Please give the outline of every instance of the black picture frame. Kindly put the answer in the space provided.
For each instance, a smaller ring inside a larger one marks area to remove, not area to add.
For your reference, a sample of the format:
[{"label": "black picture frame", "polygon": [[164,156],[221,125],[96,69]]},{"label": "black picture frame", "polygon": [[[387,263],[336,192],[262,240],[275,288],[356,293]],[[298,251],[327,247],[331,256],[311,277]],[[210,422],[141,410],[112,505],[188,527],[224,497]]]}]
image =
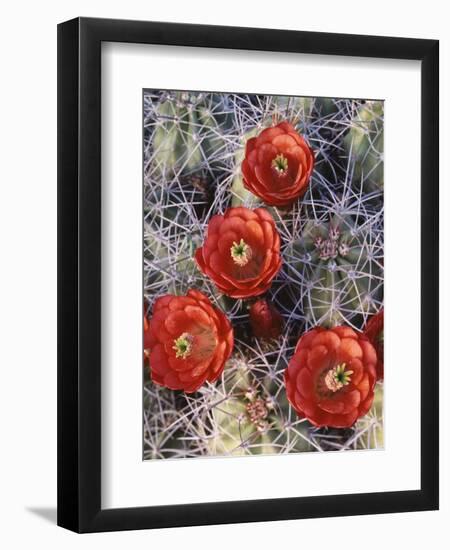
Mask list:
[{"label": "black picture frame", "polygon": [[[367,36],[152,22],[78,18],[58,25],[58,525],[77,532],[89,532],[262,521],[430,510],[438,509],[439,452],[438,433],[438,262],[439,246],[438,141],[439,133],[438,90],[439,42],[435,40]],[[101,147],[101,45],[103,41],[268,51],[416,60],[421,61],[421,437],[421,486],[420,490],[162,506],[101,510]]]}]

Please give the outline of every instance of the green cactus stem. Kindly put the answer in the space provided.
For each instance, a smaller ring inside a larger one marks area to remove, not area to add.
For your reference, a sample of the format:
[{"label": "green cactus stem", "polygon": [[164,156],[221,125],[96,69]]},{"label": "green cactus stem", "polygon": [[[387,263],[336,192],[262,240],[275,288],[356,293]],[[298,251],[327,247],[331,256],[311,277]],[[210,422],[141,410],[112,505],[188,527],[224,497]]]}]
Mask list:
[{"label": "green cactus stem", "polygon": [[158,105],[155,114],[157,118],[153,138],[154,158],[155,168],[164,174],[169,176],[175,172],[186,174],[191,174],[204,167],[211,168],[215,158],[219,160],[226,147],[225,133],[229,129],[231,121],[229,115],[223,112],[220,96],[211,93],[207,98],[204,94],[195,94],[174,92]]},{"label": "green cactus stem", "polygon": [[300,276],[304,283],[303,309],[306,317],[313,325],[332,326],[345,322],[348,317],[373,311],[376,303],[382,296],[382,266],[377,255],[377,249],[370,240],[370,231],[366,228],[356,226],[352,218],[335,215],[329,221],[317,222],[307,222],[300,238],[292,243],[287,252],[291,261],[287,262],[293,277]]},{"label": "green cactus stem", "polygon": [[343,141],[344,147],[350,158],[354,160],[353,183],[358,189],[362,184],[368,192],[384,190],[384,165],[383,161],[384,153],[384,105],[382,101],[370,101],[358,109],[353,121],[354,123],[349,130]]},{"label": "green cactus stem", "polygon": [[[224,389],[227,397],[212,408],[211,412],[214,429],[214,436],[208,439],[211,455],[231,455],[236,456],[252,454],[272,454],[278,452],[279,448],[286,445],[285,419],[288,412],[289,405],[280,395],[277,399],[273,398],[277,388],[273,380],[269,377],[258,377],[252,370],[251,366],[241,359],[233,361],[234,365],[226,378]],[[308,443],[300,437],[292,439],[292,452],[310,449]]]}]

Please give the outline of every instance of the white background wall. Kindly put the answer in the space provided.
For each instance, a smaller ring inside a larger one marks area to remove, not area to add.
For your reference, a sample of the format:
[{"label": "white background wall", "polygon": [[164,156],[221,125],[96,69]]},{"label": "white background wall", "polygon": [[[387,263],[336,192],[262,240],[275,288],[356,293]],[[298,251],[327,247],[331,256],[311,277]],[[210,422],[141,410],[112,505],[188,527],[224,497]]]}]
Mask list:
[{"label": "white background wall", "polygon": [[[446,282],[450,265],[450,222],[445,205],[450,203],[448,156],[450,138],[447,129],[450,122],[449,102],[444,100],[450,97],[450,37],[445,3],[439,0],[399,2],[379,0],[373,2],[322,0],[318,2],[251,0],[199,0],[160,2],[129,0],[70,0],[55,2],[42,1],[5,3],[1,12],[0,85],[1,192],[0,205],[0,324],[0,545],[8,549],[39,545],[51,549],[107,546],[112,549],[126,546],[130,548],[272,548],[276,547],[353,549],[391,548],[399,544],[410,549],[429,547],[443,548],[449,539],[450,501],[449,471],[450,457],[450,409],[447,389],[450,385],[450,355],[448,350],[450,294]],[[56,485],[56,24],[77,15],[297,29],[304,30],[432,38],[441,39],[441,433],[441,510],[437,512],[326,519],[79,536],[55,527]]]}]

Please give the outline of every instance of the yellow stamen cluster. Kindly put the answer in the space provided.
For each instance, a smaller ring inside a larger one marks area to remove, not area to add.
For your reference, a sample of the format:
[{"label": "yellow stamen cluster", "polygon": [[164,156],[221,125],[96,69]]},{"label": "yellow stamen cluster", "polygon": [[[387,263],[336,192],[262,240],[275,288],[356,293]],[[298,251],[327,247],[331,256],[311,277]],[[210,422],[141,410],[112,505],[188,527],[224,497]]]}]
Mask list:
[{"label": "yellow stamen cluster", "polygon": [[193,337],[189,334],[185,332],[181,334],[178,338],[174,340],[174,344],[173,348],[176,352],[176,358],[186,359],[190,355],[192,351],[192,347]]},{"label": "yellow stamen cluster", "polygon": [[276,171],[278,175],[285,175],[288,169],[288,161],[286,157],[282,154],[278,154],[272,161],[272,168]]},{"label": "yellow stamen cluster", "polygon": [[325,383],[328,389],[334,392],[349,384],[351,379],[351,375],[353,374],[353,370],[346,370],[346,363],[341,363],[336,366],[328,371],[325,377]]},{"label": "yellow stamen cluster", "polygon": [[251,259],[252,253],[250,246],[241,238],[240,243],[234,242],[230,249],[231,256],[234,262],[241,267],[246,266],[250,259]]}]

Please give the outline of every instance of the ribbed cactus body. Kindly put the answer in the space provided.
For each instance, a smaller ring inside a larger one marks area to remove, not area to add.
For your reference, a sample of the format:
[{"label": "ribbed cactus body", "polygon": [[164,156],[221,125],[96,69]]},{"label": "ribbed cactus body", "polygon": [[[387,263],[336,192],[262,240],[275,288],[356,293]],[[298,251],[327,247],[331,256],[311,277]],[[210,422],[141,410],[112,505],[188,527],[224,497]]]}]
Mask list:
[{"label": "ribbed cactus body", "polygon": [[[369,317],[383,306],[383,214],[382,163],[383,103],[363,100],[187,92],[148,90],[144,95],[144,309],[150,316],[155,299],[168,294],[184,295],[190,289],[200,290],[228,317],[234,328],[234,350],[221,375],[214,383],[207,383],[193,394],[170,390],[153,383],[145,365],[144,388],[144,459],[180,458],[266,454],[383,447],[383,383],[378,383],[374,404],[369,413],[348,429],[315,428],[307,419],[299,417],[287,401],[284,380],[284,372],[300,336],[314,326],[346,324],[362,332]],[[255,335],[250,322],[249,307],[254,301],[230,298],[217,290],[210,277],[199,270],[194,258],[195,251],[203,245],[212,216],[225,213],[229,206],[266,207],[274,219],[281,241],[282,267],[263,297],[283,315],[283,332],[277,339],[267,341]],[[247,141],[268,127],[287,120],[304,136],[314,151],[316,161],[308,190],[300,199],[287,207],[270,207],[243,187],[241,167]]]},{"label": "ribbed cactus body", "polygon": [[[243,360],[238,360],[235,367],[229,366],[233,371],[225,377],[224,385],[211,397],[217,404],[210,409],[214,427],[214,435],[209,438],[209,447],[212,455],[225,455],[272,454],[278,452],[278,448],[287,444],[285,428],[285,420],[288,415],[289,406],[284,394],[277,392],[277,384],[268,376],[259,377],[252,367]],[[298,437],[290,439],[293,451],[308,450],[310,447],[304,439]],[[220,394],[226,395],[226,399],[220,400]],[[278,393],[278,398],[274,397]]]},{"label": "ribbed cactus body", "polygon": [[302,123],[309,118],[313,116],[315,117],[319,116],[323,117],[330,116],[337,112],[338,110],[335,100],[328,98],[296,97],[284,96],[273,96],[272,101],[274,112],[280,116],[286,118]]},{"label": "ribbed cactus body", "polygon": [[369,102],[359,108],[354,118],[352,125],[343,141],[346,152],[354,162],[353,176],[352,181],[356,187],[360,187],[361,183],[367,191],[376,191],[383,190],[384,184],[384,165],[383,161],[384,155],[384,104],[380,101]]},{"label": "ribbed cactus body", "polygon": [[235,207],[240,206],[244,206],[250,208],[254,208],[261,205],[262,201],[255,195],[245,188],[242,173],[241,166],[245,156],[245,143],[251,138],[256,137],[259,129],[255,128],[242,135],[240,141],[240,145],[236,150],[234,154],[234,173],[231,186],[231,206]]},{"label": "ribbed cactus body", "polygon": [[382,267],[370,240],[370,235],[364,227],[357,226],[351,217],[342,217],[335,215],[328,221],[306,223],[301,236],[288,247],[288,253],[291,258],[290,269],[294,277],[299,276],[302,281],[304,315],[311,323],[326,326],[331,326],[341,323],[354,316],[372,311],[374,307],[374,301],[380,299],[382,292]]},{"label": "ribbed cactus body", "polygon": [[175,92],[159,104],[155,113],[157,117],[153,136],[154,162],[157,169],[169,176],[175,172],[186,174],[190,174],[204,167],[211,167],[215,159],[219,162],[220,157],[224,155],[224,150],[226,146],[225,134],[230,125],[230,116],[224,111],[223,100],[220,95],[210,94],[206,98],[204,94],[195,94]]}]

